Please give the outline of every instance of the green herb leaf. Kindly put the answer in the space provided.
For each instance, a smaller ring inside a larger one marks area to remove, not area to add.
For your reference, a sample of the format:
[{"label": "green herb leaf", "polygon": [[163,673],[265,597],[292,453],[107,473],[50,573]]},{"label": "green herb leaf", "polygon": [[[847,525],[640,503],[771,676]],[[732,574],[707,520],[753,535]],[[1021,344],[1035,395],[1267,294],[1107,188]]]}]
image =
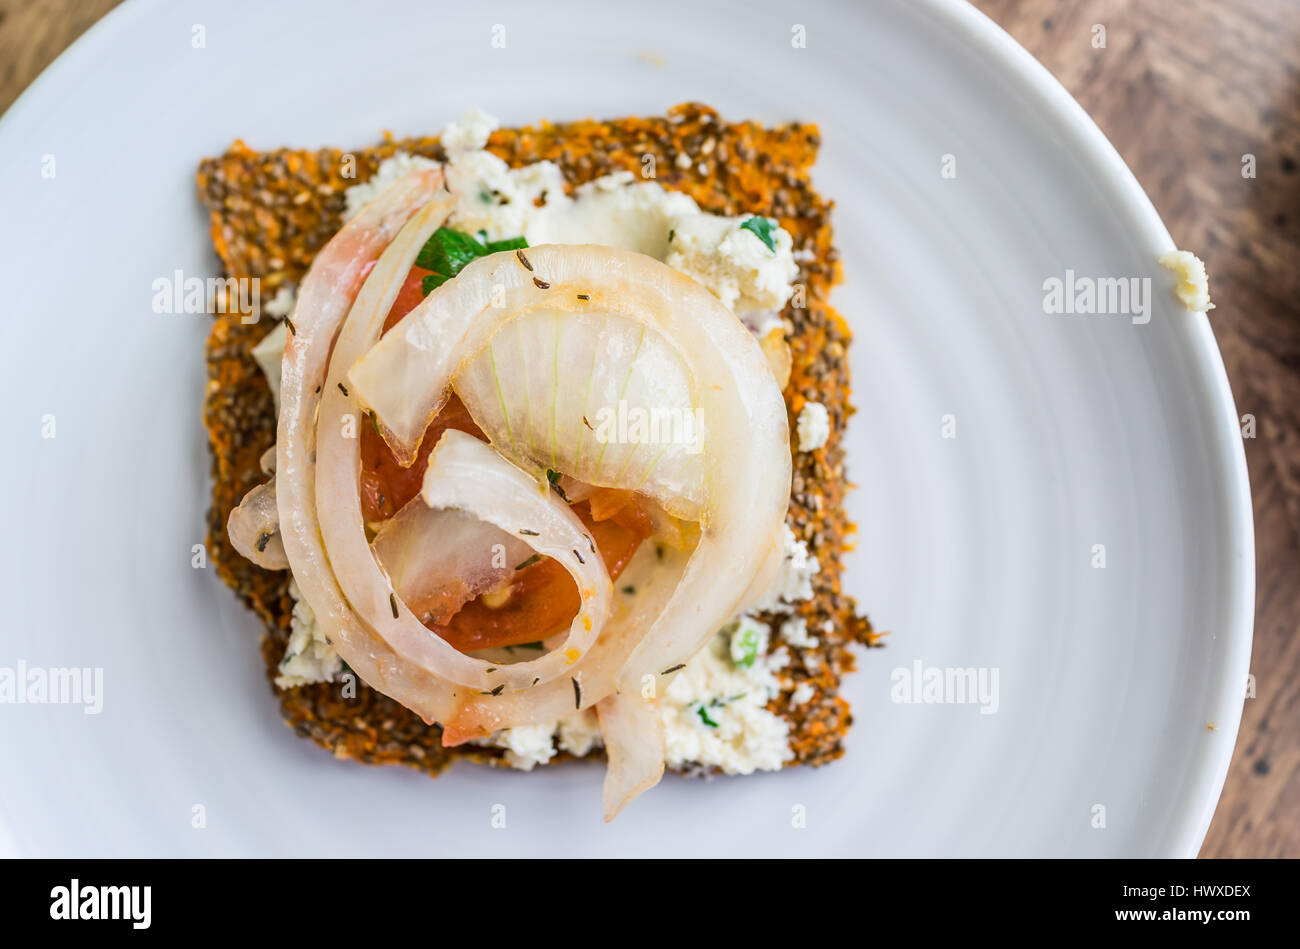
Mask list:
[{"label": "green herb leaf", "polygon": [[762,630],[756,622],[744,617],[731,628],[730,637],[730,657],[735,668],[746,669],[753,666],[764,646]]},{"label": "green herb leaf", "polygon": [[432,272],[422,280],[422,291],[426,295],[448,280],[454,277],[468,264],[478,258],[500,251],[521,249],[528,246],[523,236],[485,243],[468,233],[444,226],[437,229],[421,249],[416,260],[416,265]]},{"label": "green herb leaf", "polygon": [[629,595],[634,595],[636,591],[635,586],[631,585],[622,587],[622,593]]},{"label": "green herb leaf", "polygon": [[517,571],[521,570],[539,561],[541,558],[541,554],[534,554],[514,568]]},{"label": "green herb leaf", "polygon": [[706,708],[701,704],[697,709],[697,714],[703,723],[704,724],[710,727],[717,728],[719,724],[710,717]]},{"label": "green herb leaf", "polygon": [[471,235],[445,226],[437,229],[425,244],[417,257],[416,264],[424,269],[452,277],[471,261],[486,254],[486,247]]},{"label": "green herb leaf", "polygon": [[529,246],[525,238],[521,236],[519,237],[511,238],[495,241],[486,242],[486,248],[489,253],[493,253],[510,250],[524,249]]},{"label": "green herb leaf", "polygon": [[749,231],[759,238],[768,249],[774,253],[776,252],[774,232],[778,227],[777,222],[766,217],[752,216],[741,223],[740,228]]},{"label": "green herb leaf", "polygon": [[556,493],[566,502],[568,501],[567,495],[558,483],[561,477],[561,473],[557,471],[547,468],[546,475],[548,481]]}]

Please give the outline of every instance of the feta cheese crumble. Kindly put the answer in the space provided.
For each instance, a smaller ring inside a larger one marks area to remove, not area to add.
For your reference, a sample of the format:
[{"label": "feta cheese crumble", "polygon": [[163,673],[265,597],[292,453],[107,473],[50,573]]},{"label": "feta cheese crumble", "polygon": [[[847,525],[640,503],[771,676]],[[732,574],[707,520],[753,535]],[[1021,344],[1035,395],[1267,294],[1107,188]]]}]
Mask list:
[{"label": "feta cheese crumble", "polygon": [[788,745],[789,723],[765,707],[781,688],[775,672],[789,656],[777,653],[759,658],[749,667],[739,667],[733,662],[731,637],[725,632],[717,636],[674,677],[659,705],[665,731],[666,765],[677,768],[693,765],[717,768],[727,774],[749,774],[759,770],[778,770],[794,756]]},{"label": "feta cheese crumble", "polygon": [[670,266],[696,279],[735,312],[780,309],[793,293],[792,282],[799,271],[792,257],[792,237],[781,228],[771,231],[775,250],[770,250],[757,235],[741,226],[749,217],[729,218],[698,212],[675,221],[670,251],[664,261]]},{"label": "feta cheese crumble", "polygon": [[801,617],[793,617],[781,623],[780,636],[784,642],[797,648],[813,648],[817,646],[817,640],[808,630],[806,620]]},{"label": "feta cheese crumble", "polygon": [[1176,250],[1159,257],[1159,262],[1178,277],[1179,281],[1175,288],[1175,293],[1186,309],[1193,312],[1204,312],[1215,307],[1209,296],[1208,277],[1205,265],[1197,256],[1188,251]]},{"label": "feta cheese crumble", "polygon": [[788,524],[783,527],[783,557],[781,567],[772,585],[750,608],[752,612],[776,611],[781,609],[782,603],[794,603],[809,599],[813,596],[812,577],[820,571],[818,559],[809,553],[806,543],[797,539]]},{"label": "feta cheese crumble", "polygon": [[[737,314],[780,310],[793,294],[792,282],[798,272],[791,235],[777,226],[770,229],[771,249],[755,232],[742,226],[751,216],[728,217],[704,213],[690,196],[665,189],[656,182],[640,180],[630,171],[617,172],[577,187],[569,197],[561,170],[552,162],[540,161],[515,169],[484,148],[498,121],[475,108],[443,130],[441,140],[448,158],[445,168],[448,188],[457,201],[449,225],[492,241],[524,236],[530,245],[592,243],[644,253],[696,279]],[[386,187],[411,169],[436,167],[435,161],[399,152],[383,162],[372,178],[347,189],[345,219],[353,216]]]},{"label": "feta cheese crumble", "polygon": [[807,402],[797,417],[796,426],[800,452],[806,452],[818,449],[825,445],[830,435],[830,422],[828,409],[821,402]]},{"label": "feta cheese crumble", "polygon": [[286,689],[312,683],[332,681],[344,664],[322,632],[309,605],[301,596],[295,582],[290,580],[289,593],[293,601],[289,639],[284,657],[281,661],[275,683],[279,688]]},{"label": "feta cheese crumble", "polygon": [[280,322],[252,348],[251,354],[266,378],[278,413],[280,394],[283,352],[286,344],[286,325]]}]

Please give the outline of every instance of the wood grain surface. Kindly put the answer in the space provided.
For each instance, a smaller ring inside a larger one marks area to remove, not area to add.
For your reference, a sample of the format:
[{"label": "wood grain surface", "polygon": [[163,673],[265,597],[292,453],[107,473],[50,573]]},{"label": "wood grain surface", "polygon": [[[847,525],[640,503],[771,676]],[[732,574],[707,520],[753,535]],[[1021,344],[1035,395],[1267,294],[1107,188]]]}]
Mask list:
[{"label": "wood grain surface", "polygon": [[[1217,857],[1300,857],[1300,595],[1300,221],[1300,4],[1285,0],[977,0],[976,4],[1046,65],[1087,109],[1135,172],[1179,244],[1207,260],[1216,308],[1211,315],[1240,413],[1255,416],[1256,434],[1245,442],[1254,501],[1258,580],[1254,651],[1255,697],[1249,698],[1226,787],[1201,855]],[[5,109],[58,54],[118,0],[0,0],[0,109]],[[1243,177],[1244,156],[1254,156],[1255,177]],[[1106,47],[1093,46],[1096,25],[1105,27]]]}]

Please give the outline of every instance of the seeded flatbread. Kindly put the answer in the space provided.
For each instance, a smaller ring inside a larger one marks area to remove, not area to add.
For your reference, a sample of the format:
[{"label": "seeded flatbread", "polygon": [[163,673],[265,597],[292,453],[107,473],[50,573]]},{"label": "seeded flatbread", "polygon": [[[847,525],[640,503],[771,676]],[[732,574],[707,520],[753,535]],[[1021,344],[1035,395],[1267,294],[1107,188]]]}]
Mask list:
[{"label": "seeded flatbread", "polygon": [[[879,636],[840,587],[841,559],[854,531],[843,510],[846,481],[841,437],[849,415],[848,326],[827,300],[841,273],[829,223],[831,204],[816,193],[808,177],[820,143],[817,126],[793,123],[769,129],[750,122],[725,123],[707,106],[688,102],[659,117],[577,122],[497,130],[487,147],[514,168],[547,158],[560,166],[569,188],[619,170],[652,171],[662,187],[690,194],[704,211],[728,215],[755,213],[775,218],[792,235],[804,306],[789,305],[781,315],[791,324],[792,374],[785,392],[794,446],[794,471],[789,524],[822,566],[813,579],[814,596],[785,613],[760,615],[775,631],[793,614],[804,618],[818,644],[793,651],[791,664],[780,672],[782,691],[767,707],[790,722],[791,764],[824,765],[843,754],[843,738],[852,720],[848,705],[838,694],[842,676],[855,668],[850,644],[877,645]],[[345,189],[369,178],[384,159],[400,151],[443,160],[438,138],[386,139],[380,145],[345,153],[338,149],[255,151],[238,140],[224,155],[201,162],[197,178],[201,200],[210,213],[212,241],[228,277],[260,279],[262,300],[302,278],[315,254],[341,226]],[[274,443],[275,410],[268,384],[250,353],[271,324],[244,324],[237,315],[216,315],[207,344],[208,381],[203,413],[212,452],[213,500],[208,516],[208,551],[217,573],[266,624],[261,646],[269,681],[274,679],[288,639],[291,608],[287,571],[267,572],[244,559],[232,547],[224,530],[229,511],[263,478],[258,459]],[[402,763],[436,774],[457,758],[503,764],[503,749],[467,745],[445,750],[438,726],[427,726],[408,709],[363,685],[345,691],[335,682],[277,691],[285,724],[337,755],[367,763]],[[798,452],[795,419],[807,401],[822,402],[829,412],[830,436],[816,451]],[[796,704],[791,695],[802,682],[812,687],[812,698]]]}]

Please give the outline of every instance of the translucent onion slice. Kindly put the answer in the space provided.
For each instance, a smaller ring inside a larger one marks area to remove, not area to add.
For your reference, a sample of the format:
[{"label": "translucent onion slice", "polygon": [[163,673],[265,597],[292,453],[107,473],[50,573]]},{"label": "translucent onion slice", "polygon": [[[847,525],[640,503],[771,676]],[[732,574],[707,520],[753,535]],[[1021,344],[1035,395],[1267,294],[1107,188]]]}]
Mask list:
[{"label": "translucent onion slice", "polygon": [[703,503],[703,425],[694,411],[690,376],[683,361],[658,331],[626,317],[598,312],[573,312],[541,307],[520,314],[502,326],[479,353],[465,360],[451,382],[487,437],[512,455],[564,473],[587,484],[636,490],[682,518],[695,520]]},{"label": "translucent onion slice", "polygon": [[[592,312],[640,323],[666,341],[686,368],[691,384],[691,406],[698,410],[705,426],[700,539],[670,599],[640,634],[615,681],[619,691],[635,692],[691,658],[744,604],[756,577],[780,548],[782,526],[789,499],[791,461],[785,404],[762,350],[747,329],[699,283],[646,256],[601,246],[538,246],[515,253],[500,253],[476,260],[418,305],[350,370],[349,379],[356,398],[375,411],[381,432],[399,459],[414,459],[425,428],[445,401],[457,373],[481,353],[506,322],[539,308],[571,314]],[[445,743],[463,738],[494,720],[529,718],[554,699],[540,695],[525,706],[503,702],[500,714],[474,700],[449,728]],[[583,701],[596,701],[613,691],[588,695],[588,687],[606,671],[613,652],[594,649],[590,669],[582,664]],[[502,389],[528,385],[517,373],[497,374]]]},{"label": "translucent onion slice", "polygon": [[403,660],[359,620],[341,591],[322,542],[315,494],[316,419],[332,345],[371,267],[414,213],[443,192],[441,169],[414,171],[393,183],[335,235],[317,255],[300,287],[282,362],[281,404],[276,443],[277,503],[283,547],[300,592],[327,638],[360,678],[431,722],[451,719],[459,702],[454,686]]},{"label": "translucent onion slice", "polygon": [[489,591],[512,577],[516,567],[533,553],[526,543],[462,510],[430,508],[419,496],[404,505],[400,511],[382,524],[371,546],[391,580],[398,597],[423,619],[429,613],[435,623],[445,625],[460,607],[471,599]]},{"label": "translucent onion slice", "polygon": [[662,722],[654,701],[627,694],[613,694],[601,700],[595,707],[602,733],[608,760],[603,789],[604,821],[612,821],[627,803],[659,782],[664,770],[665,742]]},{"label": "translucent onion slice", "polygon": [[510,689],[529,689],[555,679],[572,669],[595,643],[610,612],[613,586],[603,560],[584,524],[544,480],[540,482],[509,462],[488,444],[461,431],[448,429],[431,452],[420,495],[431,508],[454,509],[470,513],[504,532],[514,534],[540,555],[555,559],[569,572],[576,584],[582,601],[565,640],[541,658],[513,664],[489,677],[492,683],[506,682]]},{"label": "translucent onion slice", "polygon": [[275,479],[273,475],[268,481],[253,488],[231,512],[227,522],[227,532],[232,544],[239,553],[257,565],[270,570],[288,569],[289,564],[279,531],[279,516],[276,497]]},{"label": "translucent onion slice", "polygon": [[[490,695],[530,688],[565,675],[594,643],[608,612],[611,584],[602,560],[580,521],[548,486],[516,468],[484,442],[460,432],[448,431],[430,457],[423,490],[425,500],[431,507],[459,508],[518,536],[536,550],[561,562],[574,577],[583,601],[564,646],[529,662],[503,665],[466,655],[425,626],[402,599],[372,552],[365,529],[359,490],[361,459],[358,429],[361,414],[343,373],[380,339],[386,317],[421,247],[450,210],[451,202],[444,196],[415,214],[379,259],[360,292],[336,340],[318,413],[317,432],[316,500],[322,538],[340,588],[367,626],[403,659],[448,682]],[[461,484],[443,485],[448,477]]]},{"label": "translucent onion slice", "polygon": [[[575,694],[568,679],[555,680],[525,692],[470,696],[453,719],[444,722],[443,745],[449,746],[488,735],[499,729],[522,725],[550,723],[573,714],[576,709],[588,708],[614,692],[619,673],[642,638],[671,601],[692,553],[649,543],[641,545],[619,578],[619,587],[632,586],[636,595],[616,595],[611,613],[599,640],[572,673],[579,683],[580,694]],[[661,694],[668,677],[661,677],[653,683],[652,694]]]}]

